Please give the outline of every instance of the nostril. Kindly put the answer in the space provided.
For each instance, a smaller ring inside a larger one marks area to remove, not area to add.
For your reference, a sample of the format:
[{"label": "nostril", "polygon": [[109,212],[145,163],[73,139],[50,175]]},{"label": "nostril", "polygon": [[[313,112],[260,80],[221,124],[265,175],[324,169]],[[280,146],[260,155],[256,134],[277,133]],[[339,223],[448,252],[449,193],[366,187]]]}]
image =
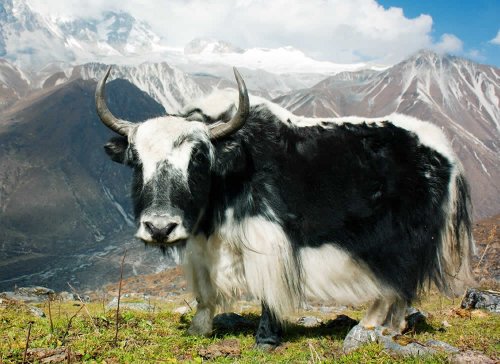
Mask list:
[{"label": "nostril", "polygon": [[165,236],[169,236],[172,231],[176,228],[178,224],[176,223],[170,223],[164,228]]},{"label": "nostril", "polygon": [[178,225],[178,223],[173,222],[169,223],[164,227],[163,228],[159,228],[155,226],[153,222],[149,221],[145,221],[144,224],[146,231],[150,234],[153,239],[158,240],[162,240],[167,238]]},{"label": "nostril", "polygon": [[151,221],[147,221],[143,223],[145,224],[146,229],[151,235],[155,235],[158,230]]}]

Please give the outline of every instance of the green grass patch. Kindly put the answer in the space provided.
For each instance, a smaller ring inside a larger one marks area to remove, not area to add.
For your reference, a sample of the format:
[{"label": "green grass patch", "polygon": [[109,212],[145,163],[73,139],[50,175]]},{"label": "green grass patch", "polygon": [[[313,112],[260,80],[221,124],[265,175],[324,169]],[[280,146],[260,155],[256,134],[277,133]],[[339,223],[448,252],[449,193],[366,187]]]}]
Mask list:
[{"label": "green grass patch", "polygon": [[[171,312],[171,304],[155,303],[155,312],[142,312],[123,309],[120,313],[118,340],[114,343],[116,310],[106,310],[101,303],[89,303],[83,308],[80,303],[66,303],[52,302],[51,307],[53,330],[51,328],[47,303],[38,305],[48,317],[42,318],[32,316],[26,306],[18,304],[0,304],[0,363],[22,363],[29,325],[32,321],[29,349],[38,348],[47,351],[51,350],[61,353],[69,352],[73,362],[104,363],[131,363],[154,362],[169,363],[188,362],[199,363],[209,361],[224,363],[315,363],[324,362],[347,363],[444,363],[449,362],[445,354],[417,358],[409,357],[398,357],[386,351],[378,344],[367,345],[348,355],[342,353],[342,342],[349,328],[325,325],[313,328],[306,328],[291,322],[286,328],[283,345],[271,352],[262,352],[254,348],[254,328],[247,327],[235,332],[216,332],[210,337],[196,337],[187,335],[186,330],[193,314],[181,315]],[[458,309],[458,302],[445,299],[435,293],[423,299],[416,307],[429,314],[427,324],[418,326],[416,330],[405,335],[414,340],[424,342],[431,339],[444,341],[463,350],[478,350],[495,359],[500,351],[499,336],[500,319],[498,315],[482,311],[471,312]],[[359,319],[364,311],[352,309],[343,313],[352,318]],[[257,311],[242,314],[256,325],[259,318]],[[337,316],[333,314],[316,314],[326,323]],[[33,362],[41,361],[30,351],[29,359]],[[313,311],[306,315],[316,315]]]}]

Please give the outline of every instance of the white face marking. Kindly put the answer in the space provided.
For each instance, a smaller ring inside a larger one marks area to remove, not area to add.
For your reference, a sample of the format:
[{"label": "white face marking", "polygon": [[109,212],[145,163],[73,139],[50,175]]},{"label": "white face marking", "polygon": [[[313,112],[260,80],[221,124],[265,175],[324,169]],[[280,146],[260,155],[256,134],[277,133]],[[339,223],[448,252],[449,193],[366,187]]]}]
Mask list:
[{"label": "white face marking", "polygon": [[178,117],[167,116],[149,120],[139,125],[136,132],[133,142],[137,151],[142,164],[144,182],[148,181],[155,175],[158,165],[163,162],[167,162],[173,167],[178,170],[187,182],[187,173],[193,145],[193,140],[187,140],[179,145],[174,145],[176,140],[184,135],[191,134],[195,134],[198,139],[208,141],[208,129],[204,124],[197,122],[189,122],[182,118]]},{"label": "white face marking", "polygon": [[[188,190],[188,169],[193,149],[196,143],[200,142],[211,145],[208,133],[208,128],[200,122],[188,121],[180,117],[167,116],[148,120],[138,126],[130,141],[134,146],[142,165],[143,183],[145,184],[152,180],[158,173],[159,168],[163,163],[168,163],[168,168],[173,172],[171,181],[164,181],[168,183],[183,184],[183,188]],[[176,224],[162,243],[169,243],[179,240],[188,238],[189,234],[183,223],[184,214],[174,216],[168,210],[163,210],[161,204],[152,209],[141,212],[139,227],[136,234],[137,237],[147,242],[153,243],[156,238],[152,237],[160,231],[168,229],[171,224]],[[155,198],[162,195],[161,184],[153,183],[150,187]],[[211,148],[209,159],[213,160],[213,152]]]}]

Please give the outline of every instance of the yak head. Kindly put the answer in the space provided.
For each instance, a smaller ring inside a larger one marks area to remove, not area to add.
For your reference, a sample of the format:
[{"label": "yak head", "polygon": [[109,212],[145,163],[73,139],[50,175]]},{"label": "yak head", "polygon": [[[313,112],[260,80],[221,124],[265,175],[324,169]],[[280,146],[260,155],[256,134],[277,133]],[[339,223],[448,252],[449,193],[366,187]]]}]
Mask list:
[{"label": "yak head", "polygon": [[111,66],[98,84],[95,95],[97,111],[102,123],[121,136],[112,138],[105,146],[105,150],[112,160],[130,166],[135,171],[132,192],[137,228],[136,236],[148,244],[164,246],[185,240],[196,230],[208,202],[211,185],[211,175],[215,160],[215,149],[213,143],[230,135],[243,126],[249,114],[249,99],[244,82],[237,70],[234,71],[239,90],[239,103],[237,111],[225,121],[221,114],[221,120],[210,123],[200,120],[191,114],[173,115],[150,119],[140,123],[134,123],[120,119],[112,115],[105,103],[105,84],[110,72]]}]

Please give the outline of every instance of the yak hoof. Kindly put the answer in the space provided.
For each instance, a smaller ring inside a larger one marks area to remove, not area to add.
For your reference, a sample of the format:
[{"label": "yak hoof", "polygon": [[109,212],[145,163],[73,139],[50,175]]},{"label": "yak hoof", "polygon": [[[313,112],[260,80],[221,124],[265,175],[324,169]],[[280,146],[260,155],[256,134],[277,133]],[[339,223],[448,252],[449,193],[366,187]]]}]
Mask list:
[{"label": "yak hoof", "polygon": [[187,332],[189,335],[198,336],[209,336],[212,334],[212,330],[210,329],[199,327],[195,325],[191,325],[188,329]]},{"label": "yak hoof", "polygon": [[254,347],[256,349],[263,352],[271,352],[276,349],[279,345],[279,344],[260,343],[256,343]]}]

